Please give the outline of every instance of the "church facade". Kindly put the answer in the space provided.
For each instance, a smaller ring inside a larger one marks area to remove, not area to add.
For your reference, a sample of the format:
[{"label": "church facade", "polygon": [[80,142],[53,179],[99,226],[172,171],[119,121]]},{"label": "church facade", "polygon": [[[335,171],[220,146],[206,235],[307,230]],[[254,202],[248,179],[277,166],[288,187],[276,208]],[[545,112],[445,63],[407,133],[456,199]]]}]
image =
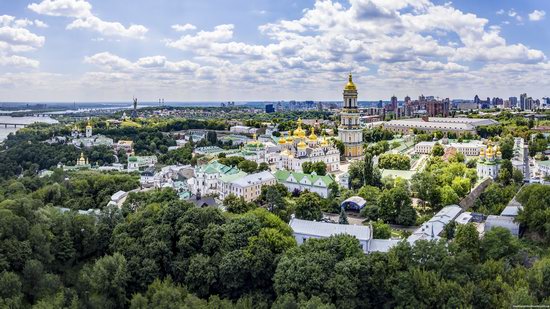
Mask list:
[{"label": "church facade", "polygon": [[298,128],[287,136],[280,136],[278,143],[280,153],[276,154],[275,159],[278,169],[284,169],[296,172],[302,172],[302,165],[306,162],[325,162],[328,172],[334,172],[339,170],[340,166],[340,153],[325,137],[319,138],[315,134],[312,127],[311,134],[307,137],[305,130],[301,128],[302,121],[298,118]]}]

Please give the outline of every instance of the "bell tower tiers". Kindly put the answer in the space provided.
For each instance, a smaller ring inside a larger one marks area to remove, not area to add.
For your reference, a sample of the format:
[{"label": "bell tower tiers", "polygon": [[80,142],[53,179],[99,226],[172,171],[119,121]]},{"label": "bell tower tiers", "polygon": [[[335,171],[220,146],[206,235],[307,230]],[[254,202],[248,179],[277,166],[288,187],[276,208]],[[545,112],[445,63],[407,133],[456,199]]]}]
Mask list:
[{"label": "bell tower tiers", "polygon": [[339,139],[344,143],[345,147],[344,157],[348,158],[355,158],[363,155],[363,136],[360,124],[360,117],[357,104],[358,93],[355,85],[352,80],[352,76],[350,72],[348,82],[344,88],[343,95],[343,108],[341,114],[341,121],[338,130]]}]

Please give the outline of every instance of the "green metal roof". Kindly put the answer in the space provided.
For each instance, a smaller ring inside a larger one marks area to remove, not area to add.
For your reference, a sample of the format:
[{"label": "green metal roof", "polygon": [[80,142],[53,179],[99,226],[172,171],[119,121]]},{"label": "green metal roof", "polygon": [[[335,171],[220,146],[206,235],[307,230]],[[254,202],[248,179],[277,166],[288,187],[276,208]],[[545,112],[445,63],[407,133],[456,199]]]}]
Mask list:
[{"label": "green metal roof", "polygon": [[320,175],[302,173],[298,172],[292,172],[284,170],[277,170],[274,175],[277,179],[279,181],[286,181],[291,174],[299,183],[305,177],[307,177],[309,181],[313,184],[318,180],[321,179],[327,186],[331,184],[334,180],[331,175],[319,176]]},{"label": "green metal roof", "polygon": [[200,167],[201,171],[202,171],[208,174],[213,174],[218,173],[223,174],[225,175],[238,173],[240,171],[238,168],[234,167],[230,167],[222,164],[216,161],[215,161],[203,166]]},{"label": "green metal roof", "polygon": [[225,175],[220,177],[220,181],[227,183],[232,181],[246,176],[247,175],[249,175],[246,172],[240,171],[238,173]]}]

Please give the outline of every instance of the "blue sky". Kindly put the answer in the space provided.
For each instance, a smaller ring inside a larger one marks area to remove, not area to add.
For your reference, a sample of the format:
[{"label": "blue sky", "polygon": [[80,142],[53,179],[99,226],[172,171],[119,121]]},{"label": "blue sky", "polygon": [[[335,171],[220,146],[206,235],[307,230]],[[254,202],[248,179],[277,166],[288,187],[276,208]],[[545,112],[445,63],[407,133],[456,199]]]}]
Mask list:
[{"label": "blue sky", "polygon": [[550,20],[550,1],[542,0],[459,1],[419,0],[359,0],[339,1],[323,0],[233,1],[139,0],[0,0],[0,101],[127,101],[134,96],[144,101],[156,101],[159,97],[169,101],[323,100],[338,100],[348,72],[353,72],[361,100],[387,99],[395,94],[399,97],[425,95],[455,98],[471,98],[475,95],[507,97],[526,92],[536,98],[550,95]]}]

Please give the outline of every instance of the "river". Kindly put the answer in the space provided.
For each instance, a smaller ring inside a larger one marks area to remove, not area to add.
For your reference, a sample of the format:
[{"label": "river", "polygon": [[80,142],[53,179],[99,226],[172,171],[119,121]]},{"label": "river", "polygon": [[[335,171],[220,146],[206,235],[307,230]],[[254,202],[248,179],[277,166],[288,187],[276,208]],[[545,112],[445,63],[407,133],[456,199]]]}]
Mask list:
[{"label": "river", "polygon": [[48,123],[53,124],[58,123],[58,121],[49,117],[18,117],[4,116],[0,116],[0,142],[2,142],[10,133],[15,132],[20,129],[20,127],[14,128],[13,126],[9,126],[6,128],[3,124],[9,123],[26,124],[30,124],[38,122]]}]

